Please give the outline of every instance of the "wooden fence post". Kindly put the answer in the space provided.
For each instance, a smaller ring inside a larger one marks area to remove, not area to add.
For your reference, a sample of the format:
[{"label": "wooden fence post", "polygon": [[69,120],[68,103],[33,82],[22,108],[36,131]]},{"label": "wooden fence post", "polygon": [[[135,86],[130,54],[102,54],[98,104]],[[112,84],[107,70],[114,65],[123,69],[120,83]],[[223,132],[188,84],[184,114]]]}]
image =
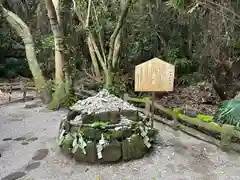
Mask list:
[{"label": "wooden fence post", "polygon": [[178,118],[175,114],[171,117],[173,117],[173,121],[174,121],[172,125],[172,127],[175,131],[179,130],[179,123]]},{"label": "wooden fence post", "polygon": [[26,88],[27,84],[22,81],[20,81],[20,87],[23,92],[23,98],[24,102],[26,100],[27,86]]},{"label": "wooden fence post", "polygon": [[128,101],[129,97],[127,93],[124,93],[123,99],[124,101]]},{"label": "wooden fence post", "polygon": [[8,100],[10,104],[12,94],[12,90],[13,90],[11,83],[10,86],[8,94],[9,95]]},{"label": "wooden fence post", "polygon": [[232,148],[230,148],[231,142],[231,140],[233,136],[234,126],[226,124],[225,123],[222,127],[221,139],[220,144],[220,148],[224,151],[228,151]]},{"label": "wooden fence post", "polygon": [[147,121],[150,121],[148,120],[152,121],[151,120],[150,115],[151,117],[151,103],[147,102],[145,102],[145,109],[146,113],[145,114],[147,117]]},{"label": "wooden fence post", "polygon": [[152,113],[151,112],[151,103],[147,102],[145,104],[145,109],[148,114]]}]

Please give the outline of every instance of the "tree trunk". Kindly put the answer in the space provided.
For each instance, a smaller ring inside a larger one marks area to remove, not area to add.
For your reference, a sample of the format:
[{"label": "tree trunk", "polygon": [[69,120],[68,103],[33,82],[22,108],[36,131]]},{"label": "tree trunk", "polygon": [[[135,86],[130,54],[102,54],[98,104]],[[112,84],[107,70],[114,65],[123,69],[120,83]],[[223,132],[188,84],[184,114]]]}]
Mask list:
[{"label": "tree trunk", "polygon": [[[127,0],[125,3],[124,7],[120,8],[122,9],[121,14],[119,18],[116,26],[113,33],[112,34],[110,38],[109,47],[109,49],[107,61],[107,67],[108,71],[106,72],[109,74],[105,74],[105,88],[108,89],[112,85],[113,81],[113,63],[114,55],[117,55],[113,53],[119,51],[120,47],[120,46],[117,41],[117,44],[116,42],[117,38],[120,32],[125,20],[128,13],[128,11],[132,3],[132,1],[131,0]],[[117,49],[118,47],[119,49]]]},{"label": "tree trunk", "polygon": [[99,77],[97,78],[101,77],[101,74],[99,69],[98,62],[96,56],[94,52],[93,46],[91,40],[91,39],[88,35],[87,42],[88,46],[90,55],[91,58],[94,71],[96,77]]},{"label": "tree trunk", "polygon": [[145,6],[145,0],[140,0],[140,15],[143,15],[144,10]]},{"label": "tree trunk", "polygon": [[[96,55],[94,52],[94,50],[91,38],[90,35],[91,37],[90,32],[87,38],[87,42],[89,50],[90,56],[91,56],[92,64],[94,69],[95,75],[98,78],[102,77],[101,76],[97,60]],[[88,31],[90,16],[91,10],[92,0],[89,0],[88,3],[87,16],[85,22],[85,29],[87,29]]]},{"label": "tree trunk", "polygon": [[32,73],[36,87],[38,90],[42,99],[43,103],[49,103],[51,100],[51,95],[49,91],[48,90],[47,84],[45,80],[39,65],[37,61],[34,43],[33,40],[31,33],[27,25],[15,14],[10,11],[6,10],[0,3],[0,12],[6,20],[12,27],[12,28],[16,30],[17,34],[21,37],[25,45],[26,52],[26,56],[28,61],[29,67]]},{"label": "tree trunk", "polygon": [[[121,27],[120,31],[119,31],[114,44],[114,49],[113,54],[112,65],[113,69],[115,69],[119,59],[119,55],[121,46],[121,39],[122,29]],[[120,6],[122,12],[124,10],[125,2],[126,1],[122,0],[120,2]]]},{"label": "tree trunk", "polygon": [[52,1],[56,14],[57,21],[59,25],[61,24],[60,9],[60,5],[61,1],[60,3],[61,0],[52,0]]},{"label": "tree trunk", "polygon": [[121,45],[121,31],[120,31],[116,38],[114,45],[114,49],[112,61],[112,65],[113,69],[116,69],[117,63],[118,65],[119,56]]},{"label": "tree trunk", "polygon": [[[103,45],[102,40],[100,36],[100,34],[98,34],[98,38],[100,45],[99,49],[95,40],[94,33],[92,33],[88,28],[89,37],[96,56],[100,64],[102,69],[103,69],[105,81],[105,87],[106,89],[110,88],[113,83],[113,76],[114,78],[113,70],[119,58],[120,46],[120,32],[125,20],[128,13],[128,11],[132,3],[132,0],[128,0],[124,3],[125,2],[121,1],[121,13],[115,28],[110,38],[109,45],[108,57],[106,59],[105,54],[105,53],[103,49]],[[87,20],[86,22],[84,21],[80,10],[76,8],[76,13],[80,21],[86,28],[88,27],[88,23],[87,23],[89,19],[91,0],[88,1],[89,4],[88,9]],[[98,20],[96,13],[95,12],[95,17],[97,25],[99,23]],[[102,56],[100,52],[100,51],[100,47],[102,52]]]},{"label": "tree trunk", "polygon": [[[110,38],[109,46],[109,50],[108,57],[107,61],[112,61],[114,49],[114,45],[117,37],[123,25],[124,21],[125,20],[128,13],[128,11],[131,5],[131,0],[127,0],[119,18],[116,26],[113,33],[112,34]],[[109,63],[111,67],[111,65],[113,64]]]},{"label": "tree trunk", "polygon": [[[66,103],[64,101],[70,91],[69,91],[71,84],[67,83],[71,80],[68,74],[67,67],[66,68],[67,65],[64,54],[65,49],[64,38],[64,34],[61,27],[60,26],[61,18],[59,12],[57,13],[52,0],[45,0],[46,7],[48,12],[48,16],[50,21],[51,28],[54,35],[55,49],[55,82],[56,88],[53,96],[53,100],[51,102],[48,106],[49,109],[54,110],[58,109],[63,103]],[[55,3],[58,9],[57,10],[58,12],[61,8],[59,2],[56,0],[56,2]]]},{"label": "tree trunk", "polygon": [[65,65],[64,52],[65,48],[64,43],[64,35],[61,29],[60,28],[57,18],[57,14],[54,7],[52,0],[45,0],[46,7],[48,12],[48,16],[50,21],[51,28],[54,35],[55,49],[55,81],[56,85],[61,84],[63,81],[64,83],[64,63]]}]

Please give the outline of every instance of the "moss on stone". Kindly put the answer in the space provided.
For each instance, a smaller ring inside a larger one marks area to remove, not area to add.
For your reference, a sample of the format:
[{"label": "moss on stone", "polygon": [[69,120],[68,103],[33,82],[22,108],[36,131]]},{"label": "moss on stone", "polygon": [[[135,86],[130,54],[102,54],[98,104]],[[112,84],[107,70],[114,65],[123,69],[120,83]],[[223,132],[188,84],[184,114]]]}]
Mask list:
[{"label": "moss on stone", "polygon": [[128,101],[132,101],[138,103],[146,103],[151,101],[151,97],[145,97],[141,98],[129,98]]},{"label": "moss on stone", "polygon": [[78,117],[81,113],[81,111],[69,110],[67,116],[67,121],[69,121],[70,123],[70,121],[75,119],[77,115]]},{"label": "moss on stone", "polygon": [[[101,163],[106,162],[114,162],[118,161],[122,159],[126,161],[129,160],[141,158],[147,151],[148,149],[145,145],[141,136],[136,134],[141,134],[140,125],[145,129],[146,124],[143,122],[137,119],[127,126],[126,125],[122,127],[121,124],[117,124],[99,121],[99,116],[95,116],[94,114],[89,118],[91,119],[86,118],[86,122],[94,122],[90,124],[88,123],[87,124],[83,123],[78,125],[70,124],[66,117],[60,124],[60,129],[65,131],[64,139],[60,147],[62,152],[73,155],[73,156],[77,161],[93,163],[97,161]],[[81,148],[76,146],[77,149],[74,148],[74,154],[72,144],[74,140],[74,136],[79,135],[80,133],[86,143],[88,142],[85,148],[86,154],[84,152]],[[96,143],[98,143],[102,136],[110,143],[105,144],[102,153],[103,158],[98,160],[97,156],[97,152]],[[154,130],[149,130],[147,136],[150,138],[150,144],[157,134],[157,129],[152,129]],[[118,115],[112,114],[114,116],[110,116],[107,112],[102,118],[104,120],[105,116],[114,118],[118,119]],[[135,112],[134,117],[138,115],[138,112],[134,111]],[[127,113],[130,115],[131,110]],[[115,129],[119,127],[121,129]]]},{"label": "moss on stone", "polygon": [[120,140],[122,140],[131,136],[132,134],[133,136],[133,132],[132,129],[125,128],[122,130],[121,131],[122,135],[121,133],[121,138],[124,138]]},{"label": "moss on stone", "polygon": [[138,121],[136,122],[141,121],[144,119],[139,115],[139,112],[135,110],[122,110],[121,113],[121,115],[125,116],[126,118],[133,121]]},{"label": "moss on stone", "polygon": [[70,132],[72,133],[76,132],[80,132],[80,127],[78,126],[73,126],[72,124]]},{"label": "moss on stone", "polygon": [[132,129],[123,128],[125,129],[117,130],[107,131],[103,133],[105,139],[109,141],[115,140],[119,140],[121,141],[126,138],[130,137],[133,133],[131,130]]},{"label": "moss on stone", "polygon": [[100,162],[115,162],[119,161],[122,156],[122,154],[121,143],[119,141],[115,140],[111,141],[108,145],[103,148],[102,153],[102,158]]},{"label": "moss on stone", "polygon": [[67,134],[66,134],[61,146],[62,153],[63,152],[67,154],[70,154],[71,153],[72,145],[74,139],[72,135],[69,133]]},{"label": "moss on stone", "polygon": [[82,126],[81,131],[84,137],[85,138],[89,140],[96,140],[96,141],[101,139],[101,131],[99,129],[88,127],[83,127]]},{"label": "moss on stone", "polygon": [[122,143],[122,156],[124,161],[128,161],[134,159],[138,159],[142,157],[146,154],[148,148],[145,145],[142,137],[138,135],[134,135],[129,138],[125,139]]},{"label": "moss on stone", "polygon": [[56,89],[53,95],[53,99],[52,100],[48,105],[48,107],[47,105],[48,109],[52,110],[56,110],[60,107],[62,99],[64,99],[65,95],[65,83],[63,82],[61,82]]},{"label": "moss on stone", "polygon": [[156,129],[149,129],[147,133],[147,136],[150,137],[154,137],[158,135],[158,130]]},{"label": "moss on stone", "polygon": [[119,130],[115,130],[117,131],[107,131],[103,133],[104,138],[109,141],[114,140],[121,138],[122,132]]},{"label": "moss on stone", "polygon": [[94,142],[88,142],[85,148],[86,154],[84,154],[82,149],[80,148],[78,148],[76,152],[75,152],[73,156],[76,161],[82,162],[95,163],[97,160],[97,156],[96,143]]},{"label": "moss on stone", "polygon": [[198,114],[196,117],[204,121],[207,121],[208,122],[213,120],[213,116],[209,116],[201,114]]},{"label": "moss on stone", "polygon": [[96,114],[91,114],[83,116],[82,119],[83,124],[91,124],[97,122],[102,122],[110,124],[115,124],[119,123],[121,119],[120,112],[118,111],[111,111],[107,112],[103,112]]}]

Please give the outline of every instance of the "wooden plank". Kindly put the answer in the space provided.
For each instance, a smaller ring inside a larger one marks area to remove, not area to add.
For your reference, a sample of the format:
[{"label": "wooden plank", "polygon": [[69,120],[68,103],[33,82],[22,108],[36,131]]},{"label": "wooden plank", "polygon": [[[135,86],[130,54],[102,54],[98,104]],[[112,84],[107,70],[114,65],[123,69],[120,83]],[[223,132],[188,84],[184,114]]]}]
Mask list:
[{"label": "wooden plank", "polygon": [[179,124],[179,130],[180,130],[186,134],[194,137],[205,142],[209,143],[218,147],[220,147],[220,140],[213,138],[215,137],[209,136],[199,131],[189,127],[185,126],[181,124]]},{"label": "wooden plank", "polygon": [[155,59],[150,60],[135,67],[135,91],[144,92],[152,92],[165,91],[163,92],[169,91],[173,91],[174,78],[175,70],[175,66],[157,58],[153,58]]},{"label": "wooden plank", "polygon": [[124,101],[128,101],[129,97],[127,93],[124,93],[123,99]]},{"label": "wooden plank", "polygon": [[26,98],[24,99],[20,98],[18,99],[14,99],[10,102],[7,100],[1,103],[0,102],[0,106],[4,106],[5,105],[14,103],[23,102],[31,101],[35,98],[32,96],[26,96]]},{"label": "wooden plank", "polygon": [[[19,85],[17,86],[6,86],[0,87],[0,89],[7,90],[11,90],[9,89],[16,90],[22,90],[23,88],[23,87]],[[26,89],[29,90],[36,90],[36,87],[28,87],[27,85]]]},{"label": "wooden plank", "polygon": [[[3,86],[18,86],[22,83],[20,82],[9,83],[5,82],[7,83],[0,83],[0,87]],[[29,86],[35,86],[34,82],[29,82],[25,83],[23,82],[24,85]]]},{"label": "wooden plank", "polygon": [[222,127],[221,140],[220,145],[222,150],[227,151],[231,150],[229,148],[231,144],[231,140],[233,136],[234,128],[234,126],[226,124],[225,123]]}]

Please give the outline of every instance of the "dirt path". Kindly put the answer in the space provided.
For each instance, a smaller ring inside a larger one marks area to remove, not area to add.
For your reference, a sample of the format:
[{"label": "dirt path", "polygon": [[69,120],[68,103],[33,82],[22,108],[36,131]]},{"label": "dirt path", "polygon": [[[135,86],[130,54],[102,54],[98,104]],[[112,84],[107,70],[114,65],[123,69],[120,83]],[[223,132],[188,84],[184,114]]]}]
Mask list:
[{"label": "dirt path", "polygon": [[60,153],[55,140],[58,130],[60,119],[67,113],[63,111],[55,112],[50,112],[43,108],[25,109],[23,103],[16,103],[9,106],[4,106],[0,107],[0,177],[3,180],[11,180],[18,177],[21,180],[82,180],[96,180],[99,174],[102,180],[124,180],[128,179],[139,180],[149,180],[153,179],[158,180],[229,180],[240,180],[240,163],[239,154],[227,154],[217,149],[216,147],[195,139],[180,132],[175,133],[170,129],[165,126],[159,124],[155,124],[160,133],[159,142],[154,152],[142,159],[130,162],[111,165],[93,165],[79,164],[67,158]]}]

